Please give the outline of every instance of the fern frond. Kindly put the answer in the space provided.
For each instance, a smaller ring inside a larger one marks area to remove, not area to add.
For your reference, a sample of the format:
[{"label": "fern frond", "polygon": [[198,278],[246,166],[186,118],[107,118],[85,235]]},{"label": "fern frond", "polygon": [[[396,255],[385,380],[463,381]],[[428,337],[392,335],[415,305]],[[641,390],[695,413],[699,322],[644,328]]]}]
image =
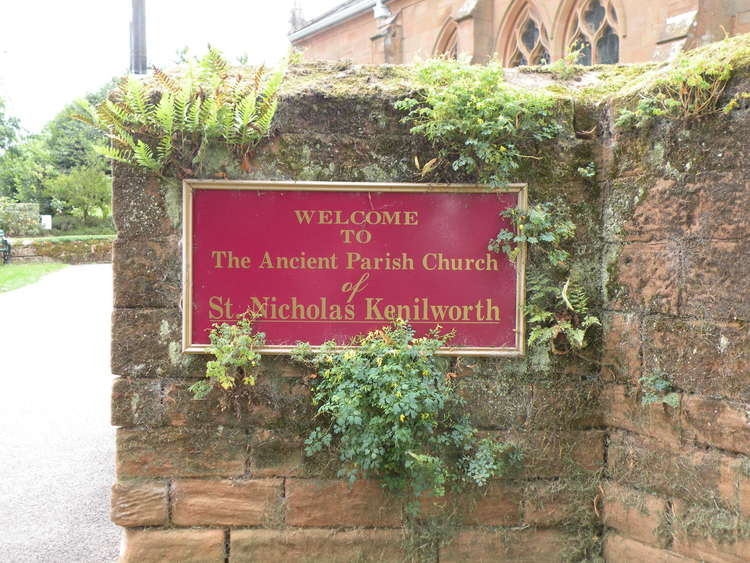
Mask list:
[{"label": "fern frond", "polygon": [[139,139],[133,149],[133,159],[140,165],[151,170],[159,170],[161,167],[161,163],[154,158],[153,151],[146,143]]},{"label": "fern frond", "polygon": [[145,88],[141,80],[130,75],[128,80],[124,94],[124,102],[131,111],[135,120],[140,123],[145,124],[149,122],[155,107],[148,102]]},{"label": "fern frond", "polygon": [[266,104],[266,106],[262,112],[257,116],[256,124],[260,131],[262,136],[268,133],[272,120],[277,108],[278,102],[275,98],[273,100],[270,104]]},{"label": "fern frond", "polygon": [[166,89],[169,93],[174,94],[180,93],[181,89],[177,82],[162,70],[154,66],[153,69],[153,74],[158,83]]},{"label": "fern frond", "polygon": [[133,164],[131,152],[127,152],[111,146],[105,145],[93,145],[93,150],[100,155],[113,160],[130,164]]},{"label": "fern frond", "polygon": [[162,96],[155,110],[154,117],[156,124],[167,134],[171,137],[174,126],[174,119],[175,109],[174,98],[171,93],[165,93]]},{"label": "fern frond", "polygon": [[165,162],[171,155],[173,148],[173,143],[171,135],[162,137],[162,138],[159,142],[156,149],[157,157],[160,162]]}]

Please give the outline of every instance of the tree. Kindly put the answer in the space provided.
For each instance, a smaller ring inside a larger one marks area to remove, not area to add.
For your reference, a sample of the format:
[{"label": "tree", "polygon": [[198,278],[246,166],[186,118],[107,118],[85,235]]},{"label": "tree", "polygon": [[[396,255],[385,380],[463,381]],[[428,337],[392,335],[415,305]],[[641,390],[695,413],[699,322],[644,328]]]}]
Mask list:
[{"label": "tree", "polygon": [[[106,161],[93,150],[93,144],[107,144],[103,133],[71,117],[80,111],[76,103],[70,103],[46,125],[43,132],[49,151],[52,162],[56,168],[62,172],[68,172],[77,167],[90,165],[99,162],[105,165]],[[111,89],[116,85],[116,81],[112,79],[95,93],[89,94],[85,98],[88,103],[95,105],[104,100]]]},{"label": "tree", "polygon": [[35,202],[39,203],[43,212],[49,211],[49,200],[45,191],[45,183],[57,173],[51,161],[47,145],[43,136],[30,136],[22,143],[13,145],[0,156],[0,196],[5,196],[21,202]]},{"label": "tree", "polygon": [[20,123],[18,119],[14,117],[5,115],[5,102],[0,98],[0,155],[16,141],[20,127]]},{"label": "tree", "polygon": [[47,192],[52,198],[52,207],[61,212],[69,213],[74,212],[80,213],[85,224],[89,219],[93,210],[99,209],[103,217],[109,216],[111,196],[111,178],[97,165],[85,165],[73,169],[52,179],[47,182]]}]

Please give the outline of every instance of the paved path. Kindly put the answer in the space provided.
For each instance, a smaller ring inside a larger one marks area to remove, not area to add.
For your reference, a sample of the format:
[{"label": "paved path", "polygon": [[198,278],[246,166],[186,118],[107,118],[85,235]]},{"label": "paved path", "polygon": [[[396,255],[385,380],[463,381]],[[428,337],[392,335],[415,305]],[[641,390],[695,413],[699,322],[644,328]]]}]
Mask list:
[{"label": "paved path", "polygon": [[111,295],[111,267],[107,265],[71,266],[45,277],[38,283],[0,295],[0,559],[4,562],[110,562],[116,559],[120,532],[109,520],[109,491],[114,479],[114,431],[109,422],[111,381],[109,362]]}]

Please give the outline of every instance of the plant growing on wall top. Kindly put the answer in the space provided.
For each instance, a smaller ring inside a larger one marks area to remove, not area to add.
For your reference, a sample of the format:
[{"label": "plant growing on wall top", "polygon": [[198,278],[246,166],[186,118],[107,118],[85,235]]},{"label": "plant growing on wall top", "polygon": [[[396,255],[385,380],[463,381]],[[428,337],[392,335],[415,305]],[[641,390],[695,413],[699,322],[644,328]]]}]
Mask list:
[{"label": "plant growing on wall top", "polygon": [[340,350],[333,341],[326,343],[319,352],[313,353],[308,345],[299,345],[294,357],[316,371],[311,377],[313,405],[317,406],[320,424],[305,441],[308,456],[334,447],[343,465],[338,474],[352,481],[359,478],[378,478],[392,491],[408,490],[416,496],[428,491],[437,496],[444,495],[447,487],[469,484],[479,486],[509,470],[520,457],[518,451],[509,444],[479,438],[464,409],[464,401],[455,391],[454,375],[445,371],[434,353],[451,337],[434,331],[421,338],[415,338],[413,330],[404,321],[398,321],[391,326],[371,332],[356,342],[360,347]]},{"label": "plant growing on wall top", "polygon": [[112,159],[134,165],[162,174],[170,168],[180,176],[192,176],[194,167],[201,167],[210,143],[224,144],[241,162],[244,169],[248,170],[249,152],[268,133],[277,105],[278,90],[282,82],[284,66],[269,74],[263,65],[250,75],[233,71],[218,50],[209,47],[208,54],[196,61],[191,61],[179,76],[172,76],[155,68],[151,85],[134,76],[125,77],[107,99],[94,106],[85,101],[78,102],[82,112],[77,118],[105,132],[111,145],[95,147],[98,152]]},{"label": "plant growing on wall top", "polygon": [[423,135],[435,145],[442,160],[450,162],[454,170],[478,175],[479,181],[497,187],[508,183],[524,158],[539,159],[536,155],[538,142],[557,137],[560,127],[554,115],[555,98],[545,93],[519,89],[505,82],[502,65],[497,61],[481,66],[436,58],[417,67],[415,76],[424,89],[417,97],[404,99],[396,103],[397,108],[409,112],[404,121],[414,124],[410,132]]},{"label": "plant growing on wall top", "polygon": [[639,84],[639,97],[634,107],[622,109],[616,121],[617,126],[628,128],[640,128],[648,126],[656,117],[663,116],[684,119],[693,119],[721,111],[729,112],[740,105],[741,101],[747,98],[748,94],[744,92],[739,93],[722,107],[720,101],[728,83],[736,68],[750,60],[750,38],[745,35],[726,39],[695,50],[681,53],[665,68],[659,68],[646,84]]}]

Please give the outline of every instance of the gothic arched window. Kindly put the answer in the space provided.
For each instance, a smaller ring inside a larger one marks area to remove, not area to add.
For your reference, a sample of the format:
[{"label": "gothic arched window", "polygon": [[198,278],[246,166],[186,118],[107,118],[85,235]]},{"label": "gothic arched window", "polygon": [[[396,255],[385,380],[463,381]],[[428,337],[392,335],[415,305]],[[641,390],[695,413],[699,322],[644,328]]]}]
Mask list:
[{"label": "gothic arched window", "polygon": [[519,13],[512,31],[509,37],[506,49],[506,65],[512,67],[526,65],[545,65],[551,62],[549,37],[546,28],[534,10],[527,3]]},{"label": "gothic arched window", "polygon": [[612,0],[581,0],[574,6],[566,35],[566,48],[567,52],[579,50],[578,64],[586,65],[599,64],[613,64],[619,62],[619,46],[620,36],[618,15]]},{"label": "gothic arched window", "polygon": [[449,20],[443,27],[439,35],[434,51],[434,55],[444,57],[450,59],[458,59],[458,26],[455,21]]}]

